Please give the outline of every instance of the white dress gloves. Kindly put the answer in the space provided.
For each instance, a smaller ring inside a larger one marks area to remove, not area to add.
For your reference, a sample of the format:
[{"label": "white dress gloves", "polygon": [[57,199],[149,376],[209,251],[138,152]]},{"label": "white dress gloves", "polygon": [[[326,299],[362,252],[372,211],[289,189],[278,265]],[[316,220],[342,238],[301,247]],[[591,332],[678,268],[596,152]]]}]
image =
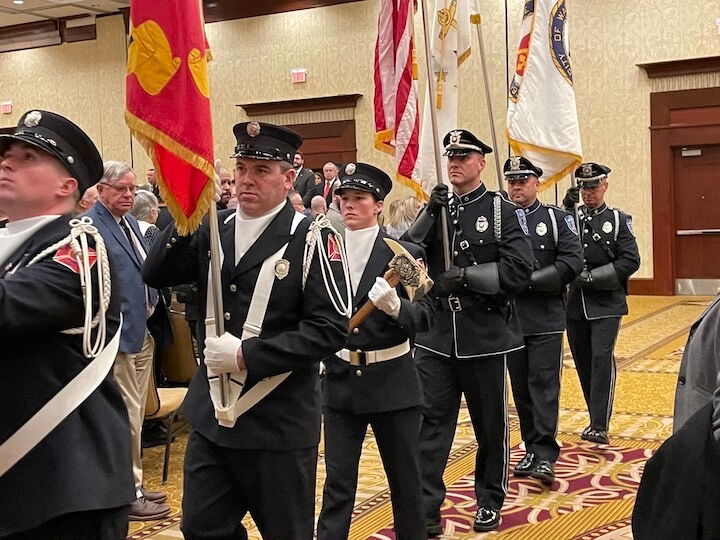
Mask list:
[{"label": "white dress gloves", "polygon": [[386,280],[381,277],[377,277],[375,283],[368,293],[368,297],[373,304],[379,309],[395,319],[399,317],[401,302],[396,289],[390,286]]},{"label": "white dress gloves", "polygon": [[242,340],[230,333],[226,332],[221,337],[211,336],[206,337],[204,353],[205,364],[208,369],[217,375],[228,373],[239,373],[242,371],[238,366],[238,352],[241,346]]}]

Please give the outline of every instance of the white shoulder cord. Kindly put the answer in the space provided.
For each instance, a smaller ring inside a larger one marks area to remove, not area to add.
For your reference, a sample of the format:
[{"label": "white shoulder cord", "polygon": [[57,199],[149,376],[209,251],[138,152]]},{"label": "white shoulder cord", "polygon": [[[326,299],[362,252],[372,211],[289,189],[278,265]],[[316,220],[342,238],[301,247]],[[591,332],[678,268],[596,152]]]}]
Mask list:
[{"label": "white shoulder cord", "polygon": [[[63,246],[69,245],[73,256],[78,266],[85,307],[85,318],[83,327],[64,330],[61,333],[73,335],[83,333],[83,354],[88,358],[95,358],[105,346],[106,334],[107,329],[106,312],[110,302],[111,292],[111,281],[109,261],[104,241],[96,227],[92,225],[92,219],[88,217],[83,217],[79,219],[72,219],[69,223],[71,231],[68,236],[44,250],[32,259],[27,266],[31,265],[54,253]],[[93,302],[92,267],[89,256],[88,235],[92,236],[95,242],[98,288],[101,294],[97,316],[93,317],[92,310]],[[92,340],[92,329],[97,326],[98,330],[93,344]]]},{"label": "white shoulder cord", "polygon": [[320,213],[310,225],[306,238],[303,262],[303,277],[302,284],[304,290],[318,241],[322,244],[322,229],[328,229],[333,235],[341,256],[346,289],[344,298],[339,290],[332,271],[326,250],[321,248],[317,251],[324,283],[327,292],[337,313],[348,318],[352,315],[352,296],[348,265],[343,238],[324,215]]}]

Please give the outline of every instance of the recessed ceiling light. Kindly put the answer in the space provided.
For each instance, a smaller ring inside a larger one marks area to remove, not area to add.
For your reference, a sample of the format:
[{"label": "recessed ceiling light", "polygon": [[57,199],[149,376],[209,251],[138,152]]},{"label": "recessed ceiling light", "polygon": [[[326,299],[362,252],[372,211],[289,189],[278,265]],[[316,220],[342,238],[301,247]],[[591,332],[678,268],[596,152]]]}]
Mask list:
[{"label": "recessed ceiling light", "polygon": [[24,4],[24,0],[13,0],[13,3],[17,5],[21,5]]}]

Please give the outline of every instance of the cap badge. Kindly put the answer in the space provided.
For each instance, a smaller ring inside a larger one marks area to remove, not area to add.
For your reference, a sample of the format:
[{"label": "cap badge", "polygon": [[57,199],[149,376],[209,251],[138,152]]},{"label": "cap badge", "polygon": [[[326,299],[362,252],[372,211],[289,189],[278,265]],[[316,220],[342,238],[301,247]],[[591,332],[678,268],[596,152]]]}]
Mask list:
[{"label": "cap badge", "polygon": [[460,144],[462,133],[461,131],[452,131],[450,134],[450,144],[451,144],[455,145]]},{"label": "cap badge", "polygon": [[345,173],[348,175],[353,175],[356,171],[356,165],[353,163],[348,163],[345,168]]},{"label": "cap badge", "polygon": [[280,259],[275,263],[274,270],[275,275],[278,280],[282,280],[288,275],[290,267],[290,262],[285,259]]},{"label": "cap badge", "polygon": [[248,135],[251,137],[256,137],[260,135],[261,129],[261,125],[257,122],[249,122],[246,129]]},{"label": "cap badge", "polygon": [[24,120],[24,125],[29,128],[38,126],[42,118],[41,112],[37,111],[30,111],[26,116]]},{"label": "cap badge", "polygon": [[510,158],[510,170],[513,171],[519,171],[520,169],[520,157],[516,156],[514,156]]},{"label": "cap badge", "polygon": [[582,170],[583,176],[587,177],[591,177],[592,175],[592,164],[588,163],[586,163],[582,165]]},{"label": "cap badge", "polygon": [[547,232],[548,231],[547,226],[544,222],[539,222],[536,227],[536,232],[538,236],[544,236]]},{"label": "cap badge", "polygon": [[481,216],[477,218],[476,225],[476,230],[481,233],[485,232],[488,228],[489,225],[488,220],[485,216]]}]

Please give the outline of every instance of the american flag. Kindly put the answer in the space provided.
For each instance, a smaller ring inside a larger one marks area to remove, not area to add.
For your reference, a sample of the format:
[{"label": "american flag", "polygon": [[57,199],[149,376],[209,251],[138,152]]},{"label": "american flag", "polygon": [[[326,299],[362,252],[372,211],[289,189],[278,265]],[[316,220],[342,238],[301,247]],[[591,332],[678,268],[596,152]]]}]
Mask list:
[{"label": "american flag", "polygon": [[383,0],[379,2],[378,33],[375,55],[375,94],[374,98],[375,120],[375,148],[394,155],[396,166],[396,180],[414,190],[416,196],[422,200],[427,198],[418,179],[413,176],[419,148],[419,133],[420,123],[418,109],[417,66],[415,61],[414,32],[413,18],[414,12],[414,0]]}]

